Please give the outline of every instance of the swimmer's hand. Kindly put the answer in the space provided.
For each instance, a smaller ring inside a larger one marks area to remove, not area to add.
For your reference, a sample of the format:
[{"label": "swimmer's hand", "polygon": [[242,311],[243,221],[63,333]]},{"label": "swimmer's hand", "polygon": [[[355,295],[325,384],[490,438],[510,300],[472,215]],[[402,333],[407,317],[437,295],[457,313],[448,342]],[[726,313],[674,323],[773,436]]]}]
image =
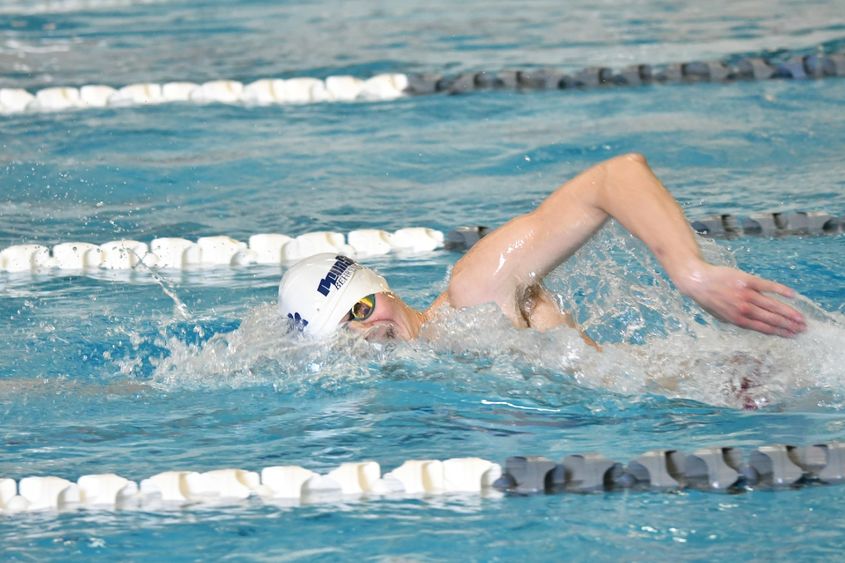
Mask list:
[{"label": "swimmer's hand", "polygon": [[806,321],[799,311],[764,293],[771,293],[790,298],[794,297],[794,291],[787,286],[751,275],[733,268],[717,266],[701,262],[675,281],[681,292],[695,300],[701,307],[718,318],[744,328],[767,334],[788,337],[794,336],[806,329]]}]

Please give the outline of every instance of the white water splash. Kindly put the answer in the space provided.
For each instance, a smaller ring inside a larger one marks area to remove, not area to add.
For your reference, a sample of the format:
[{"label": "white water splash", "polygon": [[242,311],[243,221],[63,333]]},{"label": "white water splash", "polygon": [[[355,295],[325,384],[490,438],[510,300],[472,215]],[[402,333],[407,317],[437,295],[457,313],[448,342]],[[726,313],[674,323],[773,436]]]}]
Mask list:
[{"label": "white water splash", "polygon": [[316,342],[302,338],[298,333],[290,333],[287,319],[282,319],[275,304],[267,304],[251,309],[237,330],[216,334],[202,344],[187,344],[174,337],[163,343],[170,355],[154,361],[155,369],[152,380],[153,385],[160,388],[197,388],[238,387],[270,383],[286,388],[292,383],[301,390],[313,385],[328,387],[367,376],[369,372],[361,360],[378,353],[377,349],[350,335],[339,334],[332,340]]},{"label": "white water splash", "polygon": [[[602,343],[601,353],[586,345],[576,330],[563,327],[543,333],[513,328],[507,318],[492,304],[461,310],[444,309],[423,331],[420,340],[412,343],[370,344],[355,335],[341,332],[327,342],[313,342],[289,334],[273,303],[252,309],[235,332],[216,335],[203,345],[188,345],[174,338],[165,345],[170,355],[156,362],[153,385],[164,388],[238,386],[271,383],[281,390],[303,392],[316,387],[334,388],[381,379],[414,378],[439,380],[464,389],[493,390],[505,394],[548,393],[557,384],[560,402],[579,389],[605,390],[625,395],[658,394],[673,398],[685,398],[715,405],[752,408],[775,404],[787,409],[801,395],[800,406],[845,408],[845,350],[841,346],[845,332],[845,317],[824,311],[808,300],[799,297],[794,303],[808,318],[808,332],[791,339],[772,337],[725,325],[708,317],[671,287],[638,242],[616,229],[609,229],[546,280],[564,309],[575,311],[586,329]],[[730,264],[730,255],[713,243],[704,243],[709,261]]]}]

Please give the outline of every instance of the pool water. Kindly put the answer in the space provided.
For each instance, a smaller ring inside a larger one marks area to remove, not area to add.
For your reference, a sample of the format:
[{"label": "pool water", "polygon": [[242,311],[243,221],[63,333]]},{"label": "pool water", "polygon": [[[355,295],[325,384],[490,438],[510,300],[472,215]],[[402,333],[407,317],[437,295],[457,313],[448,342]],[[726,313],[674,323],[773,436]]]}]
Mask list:
[{"label": "pool water", "polygon": [[[606,352],[595,354],[571,331],[516,331],[487,306],[446,315],[417,343],[373,346],[342,336],[327,346],[306,345],[287,335],[274,310],[280,267],[256,266],[164,272],[161,284],[148,271],[0,275],[0,476],[57,475],[74,481],[82,474],[112,472],[137,480],[173,468],[199,470],[296,464],[324,473],[345,461],[378,460],[385,472],[408,460],[476,456],[502,463],[509,455],[544,455],[552,459],[595,450],[622,463],[650,449],[819,443],[842,439],[845,428],[843,236],[702,240],[707,256],[796,287],[811,328],[795,340],[768,338],[715,323],[674,291],[643,246],[613,224],[549,279],[549,285]],[[409,98],[390,102],[258,107],[189,104],[0,116],[0,249],[13,244],[228,235],[244,241],[253,233],[429,226],[446,231],[465,224],[498,225],[538,204],[555,187],[592,163],[629,151],[642,152],[691,216],[785,210],[845,211],[844,80],[829,79],[523,93],[503,92]],[[0,88],[225,78],[247,81],[270,76],[370,75],[376,72],[513,68],[553,64],[568,71],[588,66],[709,59],[781,48],[802,54],[845,45],[845,13],[837,3],[721,2],[706,10],[697,3],[575,3],[568,12],[550,2],[484,4],[410,3],[94,2],[7,2],[0,15]],[[165,510],[0,514],[0,544],[6,559],[346,559],[354,557],[425,559],[770,559],[789,553],[811,560],[836,557],[843,537],[838,515],[845,487],[819,487],[738,495],[641,493],[490,498],[455,496],[364,501],[284,507],[253,501]],[[368,259],[412,305],[424,307],[443,289],[458,253],[442,251]],[[734,388],[743,375],[754,376],[757,411],[744,410]]]}]

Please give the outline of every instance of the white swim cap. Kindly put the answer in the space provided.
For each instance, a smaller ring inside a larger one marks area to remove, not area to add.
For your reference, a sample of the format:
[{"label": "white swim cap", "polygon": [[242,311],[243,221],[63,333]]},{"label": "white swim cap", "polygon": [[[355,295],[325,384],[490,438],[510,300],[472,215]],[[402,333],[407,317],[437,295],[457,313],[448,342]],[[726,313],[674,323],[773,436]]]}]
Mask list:
[{"label": "white swim cap", "polygon": [[324,253],[307,258],[293,265],[282,277],[279,287],[279,307],[282,317],[290,318],[305,335],[316,337],[324,336],[333,332],[355,303],[362,298],[375,293],[389,291],[389,287],[385,279],[370,269],[362,266],[346,256]]}]

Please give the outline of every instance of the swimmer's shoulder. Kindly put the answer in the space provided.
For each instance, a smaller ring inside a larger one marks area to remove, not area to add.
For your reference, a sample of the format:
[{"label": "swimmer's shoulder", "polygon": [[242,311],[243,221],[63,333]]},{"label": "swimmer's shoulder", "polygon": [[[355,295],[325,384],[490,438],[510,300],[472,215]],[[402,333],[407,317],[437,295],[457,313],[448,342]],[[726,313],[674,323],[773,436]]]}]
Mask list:
[{"label": "swimmer's shoulder", "polygon": [[445,307],[452,307],[449,298],[449,292],[448,289],[441,293],[423,313],[426,322],[431,320],[436,314],[440,310]]}]

